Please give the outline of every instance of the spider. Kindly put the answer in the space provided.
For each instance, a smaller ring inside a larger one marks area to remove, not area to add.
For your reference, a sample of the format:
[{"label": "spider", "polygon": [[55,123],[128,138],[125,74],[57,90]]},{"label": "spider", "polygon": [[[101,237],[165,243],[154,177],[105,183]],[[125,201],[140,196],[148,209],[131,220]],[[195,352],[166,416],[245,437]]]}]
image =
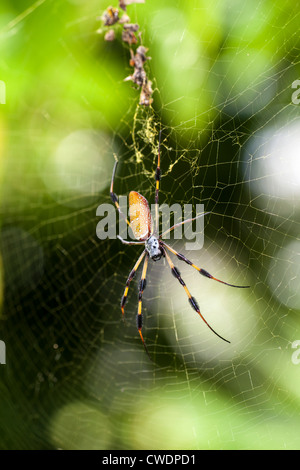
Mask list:
[{"label": "spider", "polygon": [[124,240],[121,236],[117,236],[122,243],[128,245],[144,245],[144,249],[136,262],[127,279],[126,286],[121,301],[121,306],[122,316],[124,320],[124,307],[126,302],[130,284],[134,277],[138,268],[144,259],[141,278],[139,284],[137,323],[137,327],[142,343],[149,358],[151,358],[142,333],[143,320],[142,313],[142,299],[143,293],[146,287],[146,276],[149,259],[157,261],[164,257],[169,265],[172,273],[184,289],[190,304],[212,332],[225,342],[231,343],[215,331],[206,320],[201,313],[197,302],[188,289],[178,269],[173,263],[171,258],[168,252],[176,255],[178,259],[190,265],[202,275],[209,278],[231,287],[242,288],[247,288],[250,286],[241,286],[230,284],[214,277],[204,269],[197,266],[182,254],[176,251],[162,240],[165,235],[180,225],[191,222],[204,214],[183,221],[176,224],[162,233],[158,234],[159,224],[159,191],[161,175],[160,161],[161,153],[161,130],[159,135],[157,167],[155,173],[155,226],[153,222],[147,199],[136,191],[129,192],[129,213],[130,223],[121,210],[118,201],[118,197],[113,190],[115,175],[118,161],[116,161],[113,170],[110,191],[110,195],[111,199],[119,213],[126,221],[128,225],[132,230],[136,241],[130,241]]}]

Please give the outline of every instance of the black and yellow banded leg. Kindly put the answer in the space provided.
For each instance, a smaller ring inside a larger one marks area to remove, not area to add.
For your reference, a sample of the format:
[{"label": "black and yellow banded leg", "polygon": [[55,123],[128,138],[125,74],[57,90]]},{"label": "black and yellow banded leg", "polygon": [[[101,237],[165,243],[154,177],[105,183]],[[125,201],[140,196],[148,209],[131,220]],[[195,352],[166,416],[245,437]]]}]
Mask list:
[{"label": "black and yellow banded leg", "polygon": [[138,259],[132,270],[129,275],[127,280],[125,289],[121,301],[121,308],[123,320],[125,318],[124,315],[124,308],[127,298],[129,287],[131,282],[134,277],[137,270],[145,255],[146,251],[145,249]]},{"label": "black and yellow banded leg", "polygon": [[110,189],[110,196],[112,201],[115,205],[120,215],[125,219],[128,226],[130,226],[130,223],[127,218],[123,213],[120,208],[118,200],[118,196],[113,192],[113,188],[115,175],[118,162],[116,161],[115,160],[112,177]]},{"label": "black and yellow banded leg", "polygon": [[158,154],[157,169],[156,167],[155,178],[156,185],[155,192],[155,227],[156,233],[158,233],[159,227],[159,207],[158,203],[159,199],[159,190],[161,175],[160,163],[161,151],[161,130],[159,134]]},{"label": "black and yellow banded leg", "polygon": [[183,287],[188,297],[188,299],[192,307],[198,314],[212,332],[216,335],[221,339],[229,343],[231,342],[227,340],[218,334],[209,324],[206,320],[201,313],[198,305],[195,299],[190,293],[185,283],[181,277],[179,270],[175,267],[170,257],[166,251],[165,249],[165,256],[170,267],[173,275],[175,276]]},{"label": "black and yellow banded leg", "polygon": [[146,352],[150,360],[152,360],[149,353],[144,340],[142,333],[143,320],[142,313],[142,299],[143,293],[146,287],[146,276],[149,258],[149,254],[147,252],[146,257],[144,262],[142,274],[139,286],[138,308],[137,319],[137,327]]},{"label": "black and yellow banded leg", "polygon": [[202,268],[200,268],[193,263],[193,262],[189,260],[183,255],[179,253],[171,247],[165,243],[163,241],[163,246],[169,250],[171,252],[176,255],[179,260],[183,261],[194,268],[195,269],[202,275],[210,279],[212,279],[228,286],[238,288],[248,288],[251,286],[243,286],[230,284],[214,277],[212,275]]}]

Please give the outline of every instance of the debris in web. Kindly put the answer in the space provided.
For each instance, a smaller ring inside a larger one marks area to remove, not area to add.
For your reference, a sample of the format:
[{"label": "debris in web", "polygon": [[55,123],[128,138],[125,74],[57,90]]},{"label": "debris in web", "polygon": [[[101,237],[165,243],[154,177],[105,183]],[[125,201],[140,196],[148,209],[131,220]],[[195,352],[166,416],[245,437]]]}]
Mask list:
[{"label": "debris in web", "polygon": [[[127,6],[133,3],[144,3],[144,0],[119,0],[119,7],[125,12],[120,16],[119,9],[111,6],[108,7],[99,19],[103,22],[105,34],[104,35],[104,41],[111,42],[117,38],[116,29],[119,25],[123,25],[121,37],[122,41],[130,46],[130,59],[129,64],[133,69],[133,73],[125,78],[124,81],[131,81],[141,90],[139,104],[143,106],[150,106],[153,102],[152,93],[153,95],[152,83],[148,78],[144,66],[145,62],[151,58],[146,55],[148,49],[141,44],[141,33],[139,32],[139,25],[136,23],[130,23],[130,18],[127,13]],[[102,33],[103,29],[101,28],[96,32]],[[134,51],[132,46],[136,44],[136,50]]]},{"label": "debris in web", "polygon": [[119,20],[119,10],[110,6],[106,10],[103,14],[102,19],[104,23],[105,26],[111,26],[118,22]]},{"label": "debris in web", "polygon": [[144,0],[119,0],[119,4],[120,8],[122,8],[125,12],[126,10],[127,5],[129,5],[135,3],[143,3],[146,1]]}]

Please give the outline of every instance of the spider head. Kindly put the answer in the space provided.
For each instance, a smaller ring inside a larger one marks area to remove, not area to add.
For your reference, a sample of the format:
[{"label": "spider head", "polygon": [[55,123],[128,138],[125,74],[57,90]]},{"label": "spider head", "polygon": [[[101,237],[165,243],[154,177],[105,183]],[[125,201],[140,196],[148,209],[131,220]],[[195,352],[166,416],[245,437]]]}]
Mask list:
[{"label": "spider head", "polygon": [[163,255],[163,252],[160,246],[159,241],[153,234],[145,243],[145,247],[147,251],[149,254],[150,258],[154,260],[155,261],[159,260]]}]

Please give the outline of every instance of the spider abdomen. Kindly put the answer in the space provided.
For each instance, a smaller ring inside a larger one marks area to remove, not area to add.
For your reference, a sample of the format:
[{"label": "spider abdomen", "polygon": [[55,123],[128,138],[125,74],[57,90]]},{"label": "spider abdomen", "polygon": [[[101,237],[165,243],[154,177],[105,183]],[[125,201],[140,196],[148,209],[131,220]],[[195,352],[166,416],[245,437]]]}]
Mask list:
[{"label": "spider abdomen", "polygon": [[149,206],[147,199],[136,191],[131,191],[129,194],[129,206],[130,226],[133,232],[135,239],[143,241],[148,239],[152,232],[153,226],[151,214]]}]

